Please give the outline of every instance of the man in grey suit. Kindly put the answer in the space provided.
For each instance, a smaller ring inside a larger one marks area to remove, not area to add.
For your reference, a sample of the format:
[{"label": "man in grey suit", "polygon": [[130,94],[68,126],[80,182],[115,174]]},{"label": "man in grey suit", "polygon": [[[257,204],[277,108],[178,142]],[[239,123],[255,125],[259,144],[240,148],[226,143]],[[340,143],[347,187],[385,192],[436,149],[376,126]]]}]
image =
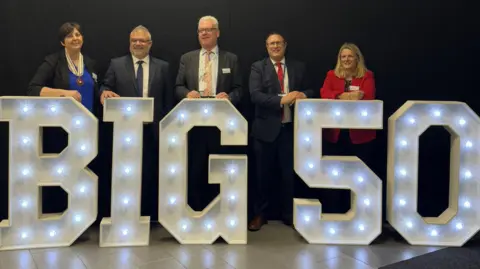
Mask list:
[{"label": "man in grey suit", "polygon": [[104,103],[105,98],[118,96],[127,97],[154,97],[154,119],[153,123],[144,125],[144,132],[142,184],[142,197],[141,214],[147,216],[151,216],[152,221],[158,219],[158,147],[158,123],[171,109],[173,102],[173,89],[169,74],[169,64],[165,61],[153,57],[149,55],[152,44],[152,38],[148,29],[143,26],[138,26],[130,33],[130,54],[118,58],[112,59],[100,89],[101,95],[101,103]]},{"label": "man in grey suit", "polygon": [[[205,16],[198,21],[198,39],[202,49],[189,52],[181,56],[178,74],[176,80],[175,91],[178,99],[189,98],[216,98],[227,99],[235,106],[239,105],[242,95],[242,77],[237,56],[232,53],[218,49],[217,43],[220,33],[218,20],[211,16]],[[220,154],[231,154],[234,150],[221,147],[218,129],[214,128],[194,128],[189,132],[188,187],[188,204],[196,211],[202,210],[218,192],[218,185],[209,185],[207,180],[208,170],[208,155],[213,153]],[[198,142],[198,137],[202,137],[202,141]]]}]

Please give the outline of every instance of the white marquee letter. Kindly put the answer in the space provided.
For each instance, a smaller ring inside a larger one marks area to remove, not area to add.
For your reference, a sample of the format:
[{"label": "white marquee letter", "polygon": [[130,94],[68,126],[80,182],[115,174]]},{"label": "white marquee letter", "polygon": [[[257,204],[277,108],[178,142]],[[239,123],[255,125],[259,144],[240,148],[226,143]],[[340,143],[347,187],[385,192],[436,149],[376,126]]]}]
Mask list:
[{"label": "white marquee letter", "polygon": [[[478,207],[480,181],[478,165],[480,160],[477,142],[480,135],[480,118],[465,103],[457,102],[408,101],[393,114],[389,119],[387,205],[387,217],[392,226],[412,245],[462,246],[480,229],[480,207]],[[421,217],[417,211],[419,136],[432,125],[442,125],[451,133],[450,179],[449,206],[439,217]]]},{"label": "white marquee letter", "polygon": [[111,218],[103,218],[100,227],[100,247],[127,246],[149,245],[150,225],[150,216],[140,216],[141,200],[142,168],[143,132],[143,122],[152,122],[153,118],[153,98],[110,98],[105,100],[104,111],[104,121],[109,122],[114,122],[112,171]]},{"label": "white marquee letter", "polygon": [[350,156],[346,157],[334,156],[322,157],[322,128],[363,129],[382,129],[383,103],[380,101],[349,101],[327,100],[302,100],[297,103],[295,113],[294,167],[297,173],[310,188],[343,188],[352,190],[352,202],[350,211],[345,214],[322,214],[321,203],[315,199],[294,199],[294,220],[297,231],[310,243],[349,244],[370,244],[381,232],[382,188],[382,181],[357,157]]},{"label": "white marquee letter", "polygon": [[159,221],[181,244],[211,244],[221,235],[229,244],[247,244],[247,157],[243,155],[209,155],[209,184],[220,184],[220,194],[201,212],[195,212],[187,204],[187,135],[189,130],[195,126],[217,126],[221,132],[221,145],[248,145],[248,126],[246,121],[230,102],[216,99],[204,100],[188,100],[184,99],[160,122],[159,201]]},{"label": "white marquee letter", "polygon": [[[98,132],[98,120],[84,107],[72,98],[51,98],[1,97],[1,119],[9,122],[10,135],[9,140],[9,210],[8,220],[3,220],[0,224],[0,250],[70,246],[95,220],[97,216],[98,186],[97,176],[86,167],[94,158],[97,154]],[[68,209],[61,214],[54,214],[42,215],[39,188],[44,186],[60,186],[68,195]],[[69,144],[60,154],[46,155],[39,152],[42,139],[40,130],[41,126],[62,127],[69,135]]]}]

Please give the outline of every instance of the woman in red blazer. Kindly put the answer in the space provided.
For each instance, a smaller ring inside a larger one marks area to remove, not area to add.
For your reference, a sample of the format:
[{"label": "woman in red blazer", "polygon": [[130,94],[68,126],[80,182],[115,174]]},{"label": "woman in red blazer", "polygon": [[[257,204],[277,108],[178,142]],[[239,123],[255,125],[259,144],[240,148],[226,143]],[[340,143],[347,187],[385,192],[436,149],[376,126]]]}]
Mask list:
[{"label": "woman in red blazer", "polygon": [[[345,43],[339,50],[335,69],[328,72],[322,88],[320,90],[321,98],[328,99],[353,100],[371,100],[375,99],[375,83],[373,73],[366,68],[362,53],[356,45],[351,43]],[[324,153],[327,155],[338,155],[357,156],[364,162],[368,164],[371,160],[372,142],[376,137],[376,130],[364,130],[354,129],[350,130],[344,129],[323,129],[323,136],[326,140],[324,144]],[[335,202],[335,208],[341,207],[340,212],[331,212],[334,213],[344,213],[350,208],[350,203],[344,203],[345,199],[339,198],[339,192],[331,202]],[[349,192],[344,194],[349,196]]]}]

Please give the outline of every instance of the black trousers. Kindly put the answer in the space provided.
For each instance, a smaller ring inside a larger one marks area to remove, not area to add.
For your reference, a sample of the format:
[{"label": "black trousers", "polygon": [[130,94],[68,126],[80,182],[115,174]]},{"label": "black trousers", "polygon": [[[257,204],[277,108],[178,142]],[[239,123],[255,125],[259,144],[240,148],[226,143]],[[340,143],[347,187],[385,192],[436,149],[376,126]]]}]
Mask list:
[{"label": "black trousers", "polygon": [[[279,184],[280,188],[281,218],[287,222],[291,222],[293,217],[294,174],[293,163],[293,123],[283,125],[277,138],[272,142],[267,142],[255,139],[254,144],[257,176],[256,178],[254,196],[253,194],[254,212],[255,216],[261,216],[266,217],[266,210],[271,200],[270,194],[272,189],[273,184]],[[279,173],[279,178],[272,178],[276,169]]]},{"label": "black trousers", "polygon": [[159,147],[158,124],[150,123],[152,124],[145,124],[143,132],[142,171],[142,182],[141,191],[142,195],[141,204],[141,216],[151,216],[150,221],[155,224],[158,220],[158,205],[159,199],[158,195],[159,191],[158,189],[159,171]]},{"label": "black trousers", "polygon": [[214,127],[194,127],[188,134],[188,196],[187,194],[188,203],[193,210],[198,211],[202,210],[219,194],[220,190],[219,184],[208,184],[208,156],[211,154],[246,154],[247,147],[241,146],[220,146],[220,132],[218,128]]},{"label": "black trousers", "polygon": [[[341,130],[339,139],[337,143],[331,143],[324,140],[323,147],[323,155],[346,156],[356,156],[368,165],[371,163],[373,150],[371,142],[360,144],[353,144],[350,139],[348,130]],[[351,201],[350,190],[328,189],[320,189],[317,196],[322,204],[322,213],[345,213],[350,209]]]}]

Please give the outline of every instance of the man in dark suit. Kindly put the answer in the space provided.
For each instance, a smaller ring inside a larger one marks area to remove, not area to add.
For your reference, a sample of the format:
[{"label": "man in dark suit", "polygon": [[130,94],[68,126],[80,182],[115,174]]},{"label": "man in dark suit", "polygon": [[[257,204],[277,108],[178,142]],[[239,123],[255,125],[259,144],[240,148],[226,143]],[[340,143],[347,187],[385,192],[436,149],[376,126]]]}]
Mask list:
[{"label": "man in dark suit", "polygon": [[[178,99],[189,98],[219,98],[229,100],[232,104],[237,106],[240,102],[242,95],[242,78],[237,57],[235,54],[218,49],[217,40],[220,35],[218,20],[210,15],[200,18],[198,25],[198,37],[201,49],[189,52],[181,56],[178,74],[176,80],[175,91]],[[188,204],[196,211],[202,210],[218,192],[218,186],[208,186],[208,155],[214,153],[232,153],[232,149],[228,149],[220,147],[219,131],[211,128],[194,128],[189,133],[188,179]],[[201,136],[202,141],[198,141]]]},{"label": "man in dark suit", "polygon": [[144,124],[144,132],[142,186],[142,215],[146,215],[151,216],[152,221],[158,220],[158,147],[158,122],[168,113],[172,106],[173,102],[173,88],[170,81],[169,72],[169,64],[165,61],[153,57],[149,55],[150,49],[152,45],[152,39],[149,30],[143,26],[138,26],[130,33],[130,50],[131,54],[118,58],[112,59],[101,87],[101,103],[104,103],[105,98],[117,96],[128,97],[150,97],[154,98],[154,119],[153,124]]},{"label": "man in dark suit", "polygon": [[282,35],[273,33],[267,36],[266,45],[269,57],[254,63],[251,68],[249,83],[252,102],[255,106],[255,116],[252,133],[254,138],[254,145],[257,167],[256,190],[254,196],[254,212],[255,216],[248,226],[249,230],[254,231],[260,230],[266,222],[265,210],[268,205],[268,195],[272,186],[270,180],[273,171],[279,170],[280,176],[282,219],[286,225],[291,225],[293,216],[293,198],[294,180],[293,157],[293,105],[296,100],[314,96],[314,92],[309,86],[305,65],[300,62],[285,58],[285,52],[287,44]]}]

